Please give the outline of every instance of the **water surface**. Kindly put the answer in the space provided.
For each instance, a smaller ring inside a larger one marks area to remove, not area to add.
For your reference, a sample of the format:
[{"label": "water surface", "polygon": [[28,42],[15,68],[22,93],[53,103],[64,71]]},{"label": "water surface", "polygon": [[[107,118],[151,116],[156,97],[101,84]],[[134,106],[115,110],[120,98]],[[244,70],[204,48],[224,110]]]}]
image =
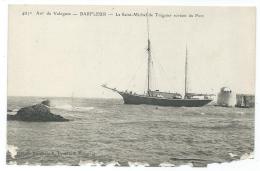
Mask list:
[{"label": "water surface", "polygon": [[[75,165],[94,162],[104,165],[114,163],[121,166],[128,166],[134,163],[138,163],[148,166],[158,166],[163,163],[175,165],[188,164],[192,164],[195,166],[205,166],[210,163],[221,162],[226,162],[240,159],[243,155],[251,153],[254,149],[254,109],[215,107],[217,106],[193,107],[163,107],[144,105],[124,105],[121,99],[108,99],[50,98],[53,107],[51,109],[52,113],[61,115],[71,120],[68,122],[32,122],[8,121],[7,126],[7,139],[9,147],[17,148],[17,154],[13,157],[7,152],[7,163],[25,164],[56,165],[54,164]],[[16,111],[22,107],[38,103],[44,98],[28,97],[8,97],[8,109]]]}]

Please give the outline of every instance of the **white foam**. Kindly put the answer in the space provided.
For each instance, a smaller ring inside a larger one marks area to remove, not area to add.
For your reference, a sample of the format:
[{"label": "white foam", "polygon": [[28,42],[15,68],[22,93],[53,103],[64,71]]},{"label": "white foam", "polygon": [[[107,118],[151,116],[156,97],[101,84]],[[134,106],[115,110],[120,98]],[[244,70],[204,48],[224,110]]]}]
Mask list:
[{"label": "white foam", "polygon": [[150,165],[148,163],[140,162],[128,162],[128,165],[131,167],[147,167]]},{"label": "white foam", "polygon": [[67,110],[71,110],[74,108],[72,106],[68,104],[63,104],[65,105],[59,105],[51,107],[52,108],[60,109]]},{"label": "white foam", "polygon": [[19,109],[16,109],[12,110],[12,112],[16,112],[20,110]]},{"label": "white foam", "polygon": [[241,156],[240,159],[240,160],[253,159],[254,157],[254,153],[252,152],[248,153],[246,153]]},{"label": "white foam", "polygon": [[110,166],[120,166],[120,164],[118,162],[114,161],[104,164],[109,167]]},{"label": "white foam", "polygon": [[11,112],[6,112],[10,115],[16,115],[18,113],[13,111]]},{"label": "white foam", "polygon": [[228,153],[231,158],[238,156],[237,155],[232,153]]},{"label": "white foam", "polygon": [[86,111],[93,110],[95,108],[93,107],[74,107],[73,109],[76,111]]},{"label": "white foam", "polygon": [[66,104],[62,105],[58,105],[50,108],[52,108],[61,109],[71,111],[80,111],[78,112],[88,111],[94,109],[94,107],[79,107],[73,106],[69,104]]},{"label": "white foam", "polygon": [[18,109],[14,109],[6,112],[10,115],[13,115],[18,114],[16,113],[20,110]]},{"label": "white foam", "polygon": [[166,162],[164,162],[158,165],[161,167],[174,167],[176,165]]},{"label": "white foam", "polygon": [[12,158],[15,159],[15,157],[17,154],[18,147],[17,147],[13,145],[8,145],[7,150],[11,155]]},{"label": "white foam", "polygon": [[203,112],[199,113],[202,115],[205,115],[205,113]]}]

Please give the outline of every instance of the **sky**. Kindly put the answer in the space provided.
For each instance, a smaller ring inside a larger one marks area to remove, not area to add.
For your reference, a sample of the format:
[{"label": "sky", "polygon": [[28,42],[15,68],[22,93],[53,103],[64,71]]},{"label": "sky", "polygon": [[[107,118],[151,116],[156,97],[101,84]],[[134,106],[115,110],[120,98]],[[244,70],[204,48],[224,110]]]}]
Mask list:
[{"label": "sky", "polygon": [[[103,83],[122,90],[131,90],[142,94],[146,90],[147,78],[147,16],[122,16],[122,13],[127,14],[139,13],[144,15],[147,11],[154,16],[149,16],[149,25],[153,65],[152,76],[152,89],[184,93],[185,55],[187,46],[188,53],[188,91],[196,93],[216,93],[224,86],[231,88],[234,92],[254,94],[255,88],[255,8],[250,7],[147,7],[80,6],[49,6],[11,5],[9,9],[8,42],[8,96],[49,96],[99,98],[119,98],[120,96],[101,87]],[[101,12],[107,16],[80,16],[81,12]],[[61,16],[53,13],[64,12],[79,15]],[[190,14],[194,17],[183,17],[183,15],[189,16]],[[37,11],[44,14],[36,15]],[[52,15],[46,15],[48,11]],[[201,17],[195,17],[197,13]],[[116,17],[116,13],[121,15]]]}]

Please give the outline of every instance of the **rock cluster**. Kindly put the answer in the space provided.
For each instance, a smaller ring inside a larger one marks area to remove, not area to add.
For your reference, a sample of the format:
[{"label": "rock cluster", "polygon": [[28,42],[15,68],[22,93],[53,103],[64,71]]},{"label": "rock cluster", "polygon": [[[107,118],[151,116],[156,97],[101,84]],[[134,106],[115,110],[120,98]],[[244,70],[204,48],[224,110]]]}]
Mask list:
[{"label": "rock cluster", "polygon": [[57,122],[70,121],[59,115],[56,115],[50,112],[49,106],[50,104],[49,100],[46,100],[42,102],[42,103],[27,107],[22,108],[18,111],[16,115],[7,115],[7,119],[10,120],[26,121],[31,122],[49,122],[54,121],[52,122]]}]

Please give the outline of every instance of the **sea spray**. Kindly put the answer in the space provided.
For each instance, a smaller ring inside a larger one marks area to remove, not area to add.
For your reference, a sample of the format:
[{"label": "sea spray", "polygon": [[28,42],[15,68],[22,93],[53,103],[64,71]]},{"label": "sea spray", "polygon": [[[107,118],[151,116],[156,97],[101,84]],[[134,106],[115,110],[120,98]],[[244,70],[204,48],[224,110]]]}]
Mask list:
[{"label": "sea spray", "polygon": [[51,107],[51,108],[58,109],[66,110],[71,111],[75,111],[82,112],[92,110],[95,108],[93,107],[83,107],[73,106],[69,104],[65,104],[63,105],[59,105]]},{"label": "sea spray", "polygon": [[17,147],[13,145],[8,145],[7,148],[7,152],[9,152],[12,158],[15,159],[15,157],[17,154],[18,147]]}]

